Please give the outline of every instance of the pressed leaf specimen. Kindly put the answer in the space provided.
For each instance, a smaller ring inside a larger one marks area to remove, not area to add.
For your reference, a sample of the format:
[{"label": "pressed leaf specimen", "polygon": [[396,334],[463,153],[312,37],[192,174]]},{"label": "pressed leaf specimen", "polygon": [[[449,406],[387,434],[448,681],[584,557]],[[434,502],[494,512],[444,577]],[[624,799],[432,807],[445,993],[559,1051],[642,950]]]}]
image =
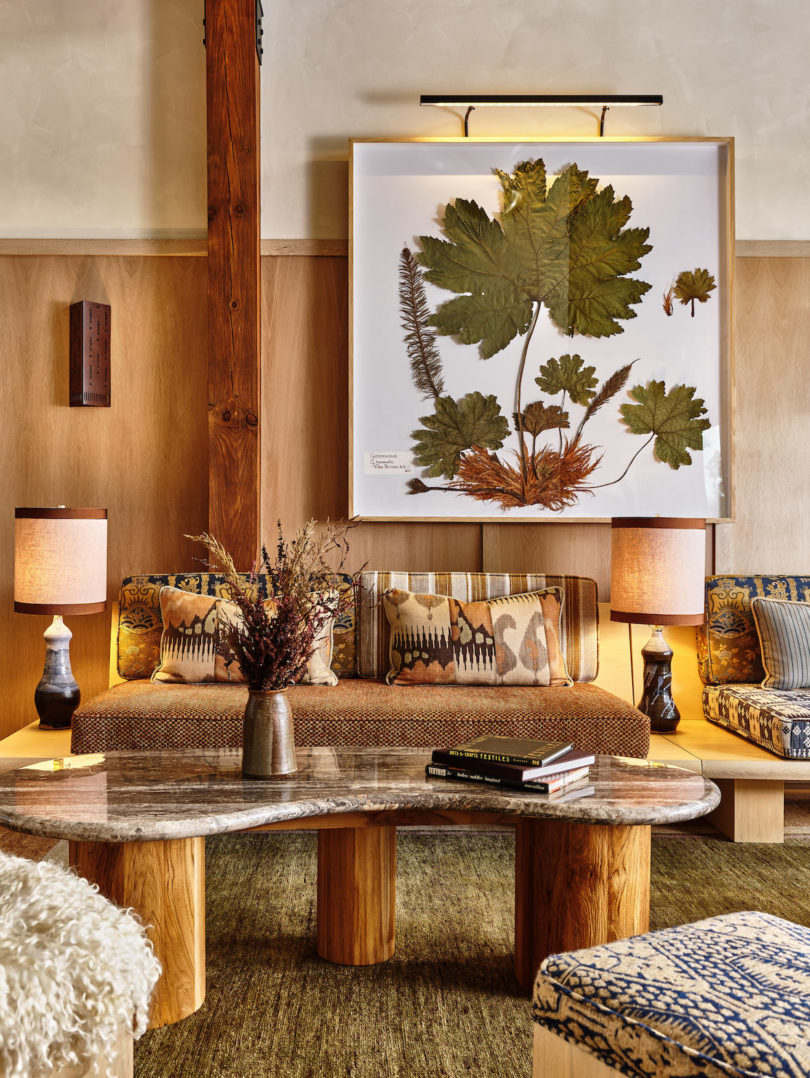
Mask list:
[{"label": "pressed leaf specimen", "polygon": [[663,381],[651,381],[645,386],[635,386],[629,394],[636,404],[624,404],[620,406],[621,416],[631,432],[655,438],[654,450],[658,458],[677,470],[682,465],[691,465],[691,457],[687,450],[702,450],[702,432],[710,427],[710,421],[704,417],[706,412],[703,400],[694,397],[695,389],[684,385],[677,385],[667,392]]},{"label": "pressed leaf specimen", "polygon": [[509,435],[509,426],[494,395],[485,396],[476,391],[467,394],[458,401],[449,396],[437,397],[435,401],[434,414],[420,418],[421,429],[413,432],[416,461],[428,471],[428,476],[444,476],[449,479],[455,476],[461,454],[475,445],[496,449],[501,447],[505,438]]},{"label": "pressed leaf specimen", "polygon": [[679,274],[673,287],[675,296],[682,305],[691,305],[691,317],[695,316],[695,302],[706,303],[710,297],[710,293],[716,288],[715,277],[706,269],[696,268],[692,271],[684,271]]},{"label": "pressed leaf specimen", "polygon": [[405,331],[405,344],[411,367],[413,382],[424,398],[439,398],[444,391],[440,356],[437,348],[435,335],[429,323],[431,313],[427,301],[420,271],[409,249],[405,246],[400,255],[399,294],[402,327]]},{"label": "pressed leaf specimen", "polygon": [[[501,186],[501,213],[492,217],[474,201],[459,198],[444,207],[440,236],[420,236],[417,256],[406,247],[400,254],[400,311],[414,386],[423,397],[433,400],[434,409],[412,433],[415,459],[426,477],[447,479],[445,485],[430,485],[420,478],[409,481],[408,492],[451,491],[508,508],[533,504],[556,512],[575,504],[583,494],[609,484],[593,484],[593,474],[602,461],[603,449],[582,440],[586,423],[626,387],[635,360],[620,367],[600,385],[595,366],[587,364],[580,354],[567,353],[544,361],[533,381],[546,398],[523,405],[523,384],[531,341],[542,315],[559,334],[596,338],[619,335],[652,285],[634,276],[651,250],[648,228],[628,226],[633,202],[572,163],[550,180],[542,158],[517,165],[512,173],[494,170]],[[628,391],[635,404],[620,408],[626,432],[649,435],[645,445],[655,439],[655,456],[675,468],[691,462],[686,448],[700,448],[705,409],[694,388],[651,382]],[[514,384],[512,431],[496,397],[473,391],[457,399],[445,393],[437,337],[450,336],[462,344],[476,345],[480,359],[489,360],[522,337]],[[423,282],[454,294],[431,313]],[[514,434],[517,439],[506,460],[497,453]],[[623,478],[640,449],[617,480]]]}]

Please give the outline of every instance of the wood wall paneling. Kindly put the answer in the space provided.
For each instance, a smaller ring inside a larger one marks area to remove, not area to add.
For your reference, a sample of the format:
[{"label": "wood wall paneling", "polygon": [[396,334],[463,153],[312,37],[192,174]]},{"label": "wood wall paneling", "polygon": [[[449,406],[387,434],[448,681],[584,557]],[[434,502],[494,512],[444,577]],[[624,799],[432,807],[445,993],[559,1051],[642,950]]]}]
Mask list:
[{"label": "wood wall paneling", "polygon": [[609,597],[610,575],[610,525],[603,523],[583,523],[517,524],[505,525],[483,525],[484,563],[483,568],[487,571],[508,571],[513,572],[538,571],[589,576],[596,580],[600,598]]},{"label": "wood wall paneling", "polygon": [[206,0],[206,75],[208,166],[208,233],[209,531],[227,547],[238,568],[249,569],[255,560],[260,528],[260,300],[259,296],[260,254],[259,64],[255,43],[254,4],[238,0]]},{"label": "wood wall paneling", "polygon": [[[193,568],[197,550],[183,537],[207,526],[207,493],[205,261],[197,258],[136,258],[0,257],[0,291],[5,305],[0,331],[2,403],[0,501],[0,676],[3,686],[0,737],[36,719],[32,697],[43,668],[45,652],[42,634],[51,619],[13,612],[14,506],[71,504],[109,508],[108,599],[115,599],[122,576],[135,572]],[[78,298],[112,304],[111,376],[112,400],[110,409],[68,407],[68,307]],[[73,634],[70,658],[84,700],[107,687],[109,612],[66,619]]]},{"label": "wood wall paneling", "polygon": [[810,521],[810,450],[807,436],[810,407],[810,257],[737,258],[736,275],[736,403],[735,444],[736,510],[734,523],[716,525],[716,571],[738,573],[810,573],[807,538]]}]

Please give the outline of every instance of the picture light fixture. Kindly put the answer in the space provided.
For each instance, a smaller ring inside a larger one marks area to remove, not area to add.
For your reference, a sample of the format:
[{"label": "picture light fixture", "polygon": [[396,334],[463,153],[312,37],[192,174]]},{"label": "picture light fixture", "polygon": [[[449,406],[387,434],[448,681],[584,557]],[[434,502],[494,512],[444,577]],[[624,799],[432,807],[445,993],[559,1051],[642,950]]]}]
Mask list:
[{"label": "picture light fixture", "polygon": [[615,106],[663,106],[663,95],[657,94],[648,95],[582,94],[511,95],[445,94],[441,95],[423,94],[420,98],[420,105],[467,108],[463,121],[465,138],[469,135],[468,125],[471,112],[478,107],[527,106],[567,106],[571,107],[592,106],[602,106],[599,134],[603,137],[605,115],[608,109]]}]

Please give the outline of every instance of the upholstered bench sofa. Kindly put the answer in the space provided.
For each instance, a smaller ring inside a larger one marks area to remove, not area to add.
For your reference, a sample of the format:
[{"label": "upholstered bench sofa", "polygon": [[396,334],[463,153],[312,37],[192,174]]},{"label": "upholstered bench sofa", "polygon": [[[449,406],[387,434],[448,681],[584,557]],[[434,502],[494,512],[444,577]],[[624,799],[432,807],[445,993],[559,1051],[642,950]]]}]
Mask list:
[{"label": "upholstered bench sofa", "polygon": [[645,934],[594,948],[550,956],[543,962],[534,984],[533,1013],[535,1023],[534,1078],[648,1078],[665,1075],[674,1078],[796,1078],[810,1074],[810,929],[762,912],[739,912]]},{"label": "upholstered bench sofa", "polygon": [[[452,744],[484,733],[567,739],[583,750],[644,758],[649,749],[649,721],[640,711],[592,683],[598,672],[598,621],[597,590],[594,581],[583,577],[519,574],[363,572],[354,602],[335,627],[332,666],[339,679],[337,686],[297,685],[289,688],[297,745],[428,746]],[[390,686],[386,684],[390,633],[380,596],[391,587],[450,596],[465,601],[522,593],[556,586],[565,593],[560,629],[561,645],[573,686]],[[200,594],[225,595],[223,578],[213,573],[129,576],[122,582],[117,616],[113,620],[112,648],[119,681],[75,711],[72,733],[72,751],[79,753],[139,749],[239,747],[242,736],[242,717],[248,694],[244,684],[172,684],[149,680],[159,660],[161,629],[159,594],[165,584]]]},{"label": "upholstered bench sofa", "polygon": [[782,689],[760,687],[765,676],[759,640],[751,605],[755,597],[804,602],[810,601],[810,576],[740,576],[718,575],[707,578],[705,596],[705,622],[697,632],[698,661],[703,684],[703,709],[706,718],[782,757],[794,759],[810,759],[810,688]]}]

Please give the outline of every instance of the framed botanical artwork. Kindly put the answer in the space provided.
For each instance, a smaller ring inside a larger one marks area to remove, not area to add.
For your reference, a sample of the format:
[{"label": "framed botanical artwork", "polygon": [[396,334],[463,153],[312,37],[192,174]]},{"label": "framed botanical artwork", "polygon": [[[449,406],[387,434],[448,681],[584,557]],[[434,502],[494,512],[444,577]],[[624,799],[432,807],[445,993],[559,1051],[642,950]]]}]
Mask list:
[{"label": "framed botanical artwork", "polygon": [[356,140],[352,142],[350,516],[371,520],[594,521],[619,516],[691,516],[723,521],[731,516],[731,306],[733,234],[733,142],[730,138],[540,140]]}]

